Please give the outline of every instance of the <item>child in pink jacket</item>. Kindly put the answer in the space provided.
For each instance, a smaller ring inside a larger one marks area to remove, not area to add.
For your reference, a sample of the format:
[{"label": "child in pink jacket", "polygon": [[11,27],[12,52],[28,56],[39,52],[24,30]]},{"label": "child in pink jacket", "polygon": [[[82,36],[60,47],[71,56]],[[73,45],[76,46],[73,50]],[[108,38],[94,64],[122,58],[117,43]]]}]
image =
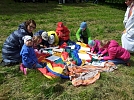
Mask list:
[{"label": "child in pink jacket", "polygon": [[105,49],[101,48],[100,47],[100,40],[90,40],[88,43],[88,44],[91,49],[91,53],[94,53],[99,54]]},{"label": "child in pink jacket", "polygon": [[130,53],[125,49],[120,46],[117,41],[113,40],[107,41],[109,40],[101,40],[100,45],[101,47],[105,49],[102,53],[101,51],[102,56],[107,53],[109,55],[102,57],[97,58],[100,60],[104,60],[107,61],[107,60],[112,62],[116,64],[123,64],[127,65],[130,63],[128,63],[130,59]]}]

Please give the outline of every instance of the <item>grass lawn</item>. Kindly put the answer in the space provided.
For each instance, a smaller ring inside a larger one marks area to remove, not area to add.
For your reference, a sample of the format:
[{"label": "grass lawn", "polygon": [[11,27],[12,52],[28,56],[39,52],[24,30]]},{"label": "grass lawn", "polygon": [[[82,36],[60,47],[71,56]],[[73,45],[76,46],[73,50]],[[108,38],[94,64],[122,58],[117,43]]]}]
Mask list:
[{"label": "grass lawn", "polygon": [[[104,4],[94,4],[90,1],[87,3],[69,3],[60,5],[55,1],[49,1],[49,3],[16,3],[12,0],[1,0],[0,3],[0,51],[1,53],[2,45],[9,34],[18,28],[18,25],[28,19],[33,19],[36,21],[37,25],[35,32],[41,29],[48,31],[55,30],[57,22],[61,21],[68,27],[71,32],[71,40],[76,41],[75,33],[79,27],[79,26],[82,21],[86,21],[92,35],[92,39],[104,39],[104,38],[117,40],[121,46],[121,34],[124,29],[123,22],[124,15],[126,8],[125,6],[121,5],[114,4],[114,5],[106,3]],[[105,72],[101,73],[101,78],[93,84],[86,86],[74,87],[70,80],[57,78],[59,79],[50,80],[48,79],[36,70],[28,70],[28,75],[23,75],[19,70],[19,65],[14,66],[10,67],[0,67],[0,100],[134,100],[134,57],[132,54],[131,59],[131,65],[130,67],[122,65],[118,65],[118,69],[112,72]],[[1,55],[0,58],[1,61]]]}]

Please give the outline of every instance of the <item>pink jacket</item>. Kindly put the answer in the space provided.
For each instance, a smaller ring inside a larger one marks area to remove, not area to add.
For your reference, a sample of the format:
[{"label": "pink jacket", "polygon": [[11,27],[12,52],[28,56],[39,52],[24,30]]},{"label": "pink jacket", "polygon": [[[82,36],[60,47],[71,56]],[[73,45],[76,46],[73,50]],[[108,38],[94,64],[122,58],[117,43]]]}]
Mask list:
[{"label": "pink jacket", "polygon": [[130,59],[130,53],[125,49],[120,46],[119,45],[115,40],[111,40],[107,48],[108,49],[106,49],[100,54],[104,54],[108,53],[108,56],[104,56],[103,59],[106,60],[112,60],[118,58],[123,60],[126,61]]},{"label": "pink jacket", "polygon": [[100,53],[105,49],[101,48],[100,47],[100,41],[98,40],[94,40],[95,42],[95,47],[94,45],[91,49],[91,51],[98,53]]}]

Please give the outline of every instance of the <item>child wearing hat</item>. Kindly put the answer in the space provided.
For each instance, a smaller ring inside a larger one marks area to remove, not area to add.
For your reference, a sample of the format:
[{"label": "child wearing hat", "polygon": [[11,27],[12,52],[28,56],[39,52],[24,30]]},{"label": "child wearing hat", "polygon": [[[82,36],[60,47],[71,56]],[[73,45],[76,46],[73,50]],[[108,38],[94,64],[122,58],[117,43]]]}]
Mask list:
[{"label": "child wearing hat", "polygon": [[130,53],[125,49],[120,46],[117,41],[113,40],[101,40],[100,43],[101,48],[102,48],[106,49],[102,52],[101,51],[102,56],[107,53],[109,55],[107,56],[97,58],[100,60],[103,60],[112,62],[116,64],[122,64],[129,65],[129,63],[128,63],[130,59]]},{"label": "child wearing hat", "polygon": [[91,53],[94,53],[99,54],[105,49],[101,48],[100,47],[100,40],[90,40],[88,43],[88,44],[91,49]]},{"label": "child wearing hat", "polygon": [[43,30],[40,30],[38,31],[33,35],[37,36],[41,36],[42,39],[39,45],[38,44],[38,49],[42,48],[46,48],[49,47],[48,38],[48,33],[47,32]]},{"label": "child wearing hat", "polygon": [[80,28],[77,30],[76,35],[77,41],[82,42],[86,44],[87,44],[89,43],[87,42],[91,40],[91,36],[88,26],[87,28],[87,23],[86,22],[83,22],[80,24]]},{"label": "child wearing hat", "polygon": [[49,39],[48,40],[49,46],[58,46],[59,40],[57,33],[54,31],[49,31],[47,32],[48,34]]},{"label": "child wearing hat", "polygon": [[27,35],[23,37],[24,43],[24,44],[21,50],[20,54],[22,58],[22,62],[20,66],[21,71],[24,72],[25,76],[27,73],[27,68],[32,69],[38,68],[42,68],[46,65],[44,64],[39,64],[38,60],[35,53],[33,46],[33,41],[31,36]]},{"label": "child wearing hat", "polygon": [[59,22],[57,23],[56,32],[57,34],[59,39],[59,43],[60,47],[65,41],[66,43],[70,41],[70,33],[69,29],[65,26],[64,26],[63,22]]}]

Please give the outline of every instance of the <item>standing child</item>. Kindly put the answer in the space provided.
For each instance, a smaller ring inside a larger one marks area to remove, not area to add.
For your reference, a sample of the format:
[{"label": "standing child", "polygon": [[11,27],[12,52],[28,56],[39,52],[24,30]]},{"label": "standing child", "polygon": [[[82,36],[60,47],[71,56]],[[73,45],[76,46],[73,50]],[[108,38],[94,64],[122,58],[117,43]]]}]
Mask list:
[{"label": "standing child", "polygon": [[107,40],[101,40],[100,44],[102,48],[106,49],[102,52],[101,51],[102,56],[107,53],[108,53],[108,56],[100,57],[99,56],[99,60],[103,60],[107,61],[107,60],[116,64],[123,64],[127,65],[130,63],[128,63],[130,59],[130,53],[125,49],[120,46],[119,45],[115,40],[109,40],[111,41]]},{"label": "standing child", "polygon": [[70,33],[69,29],[65,26],[64,27],[63,22],[58,22],[56,29],[56,32],[59,38],[59,43],[60,47],[64,42],[68,43],[66,42],[70,42]]},{"label": "standing child", "polygon": [[24,72],[25,76],[27,73],[27,68],[32,69],[39,68],[43,68],[45,65],[44,66],[38,63],[38,59],[37,59],[36,55],[32,46],[33,46],[33,41],[31,36],[27,35],[23,37],[24,43],[24,44],[21,50],[20,54],[22,58],[22,64],[20,66],[21,71]]},{"label": "standing child", "polygon": [[87,44],[89,43],[87,42],[91,40],[91,36],[88,26],[87,28],[87,23],[86,22],[83,22],[80,24],[80,28],[77,30],[76,35],[77,41],[82,42],[86,44]]}]

